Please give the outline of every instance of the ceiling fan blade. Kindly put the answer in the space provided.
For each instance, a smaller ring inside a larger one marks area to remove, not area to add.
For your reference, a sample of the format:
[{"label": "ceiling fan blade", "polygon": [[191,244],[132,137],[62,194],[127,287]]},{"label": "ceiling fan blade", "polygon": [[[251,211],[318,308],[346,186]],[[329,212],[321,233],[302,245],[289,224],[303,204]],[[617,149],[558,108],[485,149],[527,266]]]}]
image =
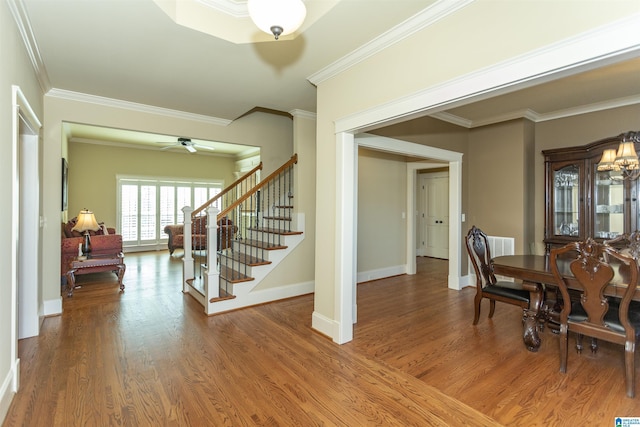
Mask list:
[{"label": "ceiling fan blade", "polygon": [[161,148],[160,150],[167,150],[175,147],[176,146],[174,143],[173,145],[169,145]]},{"label": "ceiling fan blade", "polygon": [[194,153],[198,151],[191,145],[184,145],[184,146],[190,153]]},{"label": "ceiling fan blade", "polygon": [[214,151],[216,149],[213,147],[211,147],[203,145],[197,144],[193,144],[193,147],[195,147],[199,149],[202,149]]}]

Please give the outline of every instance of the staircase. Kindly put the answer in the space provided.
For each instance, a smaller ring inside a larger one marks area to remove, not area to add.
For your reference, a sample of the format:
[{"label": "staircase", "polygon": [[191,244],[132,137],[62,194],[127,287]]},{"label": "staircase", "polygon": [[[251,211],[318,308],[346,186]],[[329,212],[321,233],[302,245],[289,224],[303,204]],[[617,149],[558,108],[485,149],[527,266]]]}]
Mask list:
[{"label": "staircase", "polygon": [[302,239],[292,236],[300,236],[304,232],[291,229],[293,205],[288,204],[274,206],[274,215],[264,216],[259,219],[261,226],[248,226],[246,238],[234,240],[231,250],[219,251],[220,277],[220,286],[225,293],[234,294],[233,289],[239,284],[255,281],[256,277],[260,277],[272,269],[273,265],[283,258],[283,255],[289,252],[291,247],[297,245],[297,241]]},{"label": "staircase", "polygon": [[[238,227],[233,240],[228,247],[204,254],[205,262],[198,264],[193,258],[202,258],[202,254],[187,256],[186,243],[190,241],[186,235],[188,224],[185,220],[185,262],[183,291],[190,294],[203,305],[208,315],[293,296],[275,289],[253,290],[304,239],[304,214],[295,213],[294,205],[293,168],[297,161],[296,154],[291,159],[268,177],[259,182],[256,177],[261,165],[237,181],[204,205],[192,212],[185,211],[185,218],[192,218],[206,210],[211,220],[207,221],[208,248],[216,248],[216,222],[222,220],[231,221]],[[219,214],[212,206],[217,202],[222,204],[223,208]]]}]

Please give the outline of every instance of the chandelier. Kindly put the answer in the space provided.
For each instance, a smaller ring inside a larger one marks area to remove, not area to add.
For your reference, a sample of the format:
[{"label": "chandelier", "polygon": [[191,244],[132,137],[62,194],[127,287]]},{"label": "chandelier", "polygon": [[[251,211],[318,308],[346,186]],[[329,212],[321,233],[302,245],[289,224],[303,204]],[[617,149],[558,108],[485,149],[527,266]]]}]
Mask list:
[{"label": "chandelier", "polygon": [[302,0],[248,0],[247,5],[249,14],[252,20],[259,29],[269,34],[273,34],[277,41],[280,36],[284,36],[294,32],[301,26],[306,16],[306,8]]},{"label": "chandelier", "polygon": [[640,143],[640,132],[628,132],[620,135],[621,141],[618,149],[605,149],[596,169],[600,172],[615,172],[621,175],[611,175],[612,179],[635,180],[640,176],[640,163],[635,148],[634,143]]}]

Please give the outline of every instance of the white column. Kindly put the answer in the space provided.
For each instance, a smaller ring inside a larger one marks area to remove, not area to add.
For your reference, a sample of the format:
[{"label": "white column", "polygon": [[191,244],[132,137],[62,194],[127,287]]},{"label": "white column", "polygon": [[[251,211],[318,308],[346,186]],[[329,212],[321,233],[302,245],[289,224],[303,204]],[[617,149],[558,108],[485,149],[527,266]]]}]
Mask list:
[{"label": "white column", "polygon": [[192,251],[192,224],[191,215],[194,209],[190,206],[186,206],[181,209],[184,215],[183,240],[184,238],[183,245],[184,252],[183,261],[183,292],[187,293],[190,291],[186,281],[194,278],[194,263]]},{"label": "white column", "polygon": [[212,298],[219,298],[219,273],[217,267],[217,240],[218,230],[217,217],[219,210],[213,206],[209,206],[206,211],[207,213],[207,267],[204,273],[204,289],[208,304]]}]

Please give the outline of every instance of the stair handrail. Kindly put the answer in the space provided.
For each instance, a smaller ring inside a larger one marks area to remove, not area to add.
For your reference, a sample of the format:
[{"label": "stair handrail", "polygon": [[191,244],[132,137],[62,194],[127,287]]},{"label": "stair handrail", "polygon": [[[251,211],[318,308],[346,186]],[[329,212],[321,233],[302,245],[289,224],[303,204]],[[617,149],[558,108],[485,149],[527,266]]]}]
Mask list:
[{"label": "stair handrail", "polygon": [[228,186],[219,193],[210,199],[191,213],[193,219],[201,212],[214,203],[219,199],[253,175],[259,170],[262,170],[263,164],[261,161],[260,164]]},{"label": "stair handrail", "polygon": [[284,164],[255,186],[250,190],[235,201],[229,206],[220,212],[217,217],[217,221],[223,219],[230,212],[262,188],[272,181],[285,170],[293,164],[297,164],[298,158],[296,153]]}]

